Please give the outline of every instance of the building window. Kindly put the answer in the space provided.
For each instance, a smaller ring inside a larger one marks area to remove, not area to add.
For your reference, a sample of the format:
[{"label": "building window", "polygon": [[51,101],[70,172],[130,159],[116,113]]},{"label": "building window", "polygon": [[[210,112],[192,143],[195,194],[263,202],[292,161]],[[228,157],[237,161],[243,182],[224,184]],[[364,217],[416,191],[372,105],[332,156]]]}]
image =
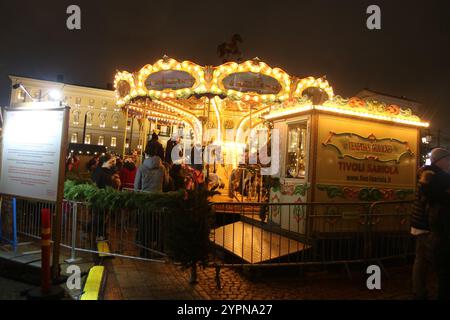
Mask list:
[{"label": "building window", "polygon": [[117,143],[117,138],[115,137],[111,137],[111,147],[116,147]]},{"label": "building window", "polygon": [[288,143],[287,147],[286,170],[286,178],[304,178],[306,170],[306,144],[307,126],[306,122],[288,126]]},{"label": "building window", "polygon": [[118,129],[119,117],[119,115],[118,114],[114,114],[112,117],[113,124],[112,127],[114,129]]},{"label": "building window", "polygon": [[33,90],[31,96],[32,94],[33,98],[39,101],[41,100],[41,90]]},{"label": "building window", "polygon": [[76,97],[75,106],[79,108],[81,105],[81,97]]},{"label": "building window", "polygon": [[103,103],[101,109],[103,110],[107,110],[108,101],[107,103],[107,101],[103,101]]},{"label": "building window", "polygon": [[128,138],[126,139],[125,148],[129,148],[129,139]]},{"label": "building window", "polygon": [[102,112],[99,116],[99,120],[100,120],[99,126],[102,128],[105,128],[106,124],[106,113]]},{"label": "building window", "polygon": [[71,143],[78,143],[78,133],[72,133],[71,138]]},{"label": "building window", "polygon": [[90,99],[89,101],[88,108],[89,108],[93,109],[95,104],[95,100],[94,99]]},{"label": "building window", "polygon": [[17,95],[17,99],[21,102],[25,102],[26,96],[25,92],[23,90],[19,89]]},{"label": "building window", "polygon": [[78,125],[79,123],[80,111],[76,110],[73,113],[73,123],[74,125]]},{"label": "building window", "polygon": [[93,112],[89,111],[88,113],[87,111],[86,124],[88,126],[92,126],[93,118],[93,114],[94,116]]},{"label": "building window", "polygon": [[87,144],[90,144],[91,142],[91,135],[90,134],[86,134],[85,138],[85,142],[83,143]]},{"label": "building window", "polygon": [[99,136],[98,141],[98,145],[103,146],[104,144],[104,136]]},{"label": "building window", "polygon": [[131,129],[132,119],[128,119],[127,121],[127,125],[126,129],[129,130]]}]

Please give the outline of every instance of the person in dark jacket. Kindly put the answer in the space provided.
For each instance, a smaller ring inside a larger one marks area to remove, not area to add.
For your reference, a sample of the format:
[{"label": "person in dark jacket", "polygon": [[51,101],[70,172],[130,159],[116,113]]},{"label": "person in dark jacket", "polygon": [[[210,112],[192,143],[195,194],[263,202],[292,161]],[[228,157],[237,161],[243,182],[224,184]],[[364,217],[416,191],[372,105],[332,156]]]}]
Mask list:
[{"label": "person in dark jacket", "polygon": [[156,152],[156,155],[162,160],[160,161],[165,161],[164,153],[164,149],[162,145],[158,140],[158,134],[157,134],[154,132],[150,141],[148,141],[147,145],[144,152],[146,153],[144,154],[149,154],[151,149],[153,150],[152,153]]},{"label": "person in dark jacket", "polygon": [[170,170],[170,176],[173,182],[173,189],[176,191],[180,190],[185,188],[185,177],[182,166],[181,164],[173,164]]},{"label": "person in dark jacket", "polygon": [[438,277],[438,297],[441,299],[448,299],[450,287],[450,230],[448,221],[450,217],[450,177],[449,173],[450,165],[450,152],[441,148],[432,149],[431,156],[431,165],[420,168],[418,172],[418,185],[411,220],[411,232],[416,238],[416,255],[413,268],[413,290],[416,299],[428,299],[427,284],[427,278],[435,265]]},{"label": "person in dark jacket", "polygon": [[99,157],[100,156],[96,155],[91,159],[90,159],[86,165],[86,170],[92,174],[95,170],[99,164]]},{"label": "person in dark jacket", "polygon": [[167,141],[165,152],[165,162],[169,163],[167,164],[172,164],[173,162],[173,160],[171,154],[174,147],[177,143],[173,138],[172,138]]},{"label": "person in dark jacket", "polygon": [[[113,177],[115,174],[114,166],[115,168],[115,158],[108,154],[106,154],[99,159],[99,164],[93,173],[92,180],[96,183],[97,187],[103,189],[107,187],[115,188],[115,182]],[[93,213],[93,219],[92,223],[93,231],[96,237],[96,240],[103,240],[108,237],[108,230],[109,218],[107,210],[94,210]]]},{"label": "person in dark jacket", "polygon": [[97,166],[92,175],[92,180],[94,181],[98,188],[105,188],[108,186],[113,187],[114,185],[112,177],[114,173],[113,169],[115,165],[115,158],[111,157],[111,155],[107,154],[101,157],[99,161],[99,165]]}]

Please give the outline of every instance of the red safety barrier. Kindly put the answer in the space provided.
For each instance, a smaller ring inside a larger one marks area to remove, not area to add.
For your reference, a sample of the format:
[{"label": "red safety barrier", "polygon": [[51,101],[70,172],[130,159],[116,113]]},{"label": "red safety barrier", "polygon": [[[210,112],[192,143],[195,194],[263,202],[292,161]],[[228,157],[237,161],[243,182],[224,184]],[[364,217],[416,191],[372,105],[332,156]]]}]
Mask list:
[{"label": "red safety barrier", "polygon": [[50,292],[51,284],[51,268],[50,264],[51,250],[51,216],[50,209],[44,207],[41,212],[41,274],[41,290],[43,294],[47,294]]}]

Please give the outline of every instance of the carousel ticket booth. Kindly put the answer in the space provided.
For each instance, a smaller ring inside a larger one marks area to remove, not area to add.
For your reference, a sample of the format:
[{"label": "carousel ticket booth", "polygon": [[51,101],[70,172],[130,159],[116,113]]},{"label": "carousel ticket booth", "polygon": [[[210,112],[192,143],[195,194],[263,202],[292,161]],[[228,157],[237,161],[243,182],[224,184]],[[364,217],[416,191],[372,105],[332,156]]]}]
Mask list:
[{"label": "carousel ticket booth", "polygon": [[[218,66],[201,66],[188,61],[181,62],[165,57],[152,65],[147,65],[134,74],[124,71],[116,73],[115,83],[117,103],[129,117],[138,118],[142,132],[139,138],[144,141],[156,124],[170,126],[172,132],[177,132],[185,155],[191,154],[188,150],[195,145],[204,148],[212,146],[214,151],[202,159],[215,159],[204,167],[212,181],[219,181],[221,195],[213,197],[213,201],[235,203],[257,202],[299,204],[294,207],[272,206],[267,217],[267,222],[278,226],[281,232],[277,241],[280,247],[296,247],[301,250],[307,247],[285,234],[305,234],[305,230],[327,232],[325,225],[306,225],[305,215],[311,214],[311,208],[300,204],[307,202],[333,203],[338,201],[351,203],[410,199],[414,194],[419,152],[419,129],[429,126],[407,108],[356,98],[345,99],[335,94],[327,79],[310,77],[302,78],[291,76],[279,68],[273,68],[256,58],[240,64],[231,62]],[[272,240],[265,244],[265,231],[256,224],[237,222],[241,225],[223,226],[214,231],[222,240],[216,243],[247,261],[261,262],[275,257],[263,254],[272,251]],[[279,143],[271,151],[269,164],[252,163],[245,161],[269,145],[273,146],[276,139]],[[269,165],[273,184],[265,187],[263,169]],[[338,215],[351,218],[359,214],[352,209],[346,209]],[[341,231],[351,231],[351,224],[342,219]],[[253,260],[254,247],[259,247],[260,259]],[[316,206],[314,215],[328,208]],[[249,230],[251,225],[251,240],[245,240]],[[259,235],[254,242],[255,230]],[[191,161],[185,157],[181,161]]]},{"label": "carousel ticket booth", "polygon": [[[411,199],[414,195],[419,154],[420,127],[427,127],[428,123],[423,122],[409,110],[375,101],[365,101],[358,98],[344,99],[338,96],[328,97],[316,100],[316,104],[304,97],[294,102],[281,104],[265,118],[272,121],[275,128],[286,138],[281,140],[281,168],[279,176],[279,186],[271,188],[270,201],[274,203],[301,203],[306,202],[325,203],[393,201]],[[307,225],[306,214],[331,214],[326,210],[332,210],[339,217],[345,217],[340,228],[343,232],[352,231],[352,224],[345,225],[345,221],[351,221],[352,217],[358,218],[361,213],[359,206],[336,209],[338,207],[318,205],[313,207],[298,206],[296,211],[289,215],[282,212],[272,212],[270,218],[284,229],[303,234]],[[310,232],[320,231],[326,232],[326,225],[308,225]],[[390,226],[378,226],[387,230]]]}]

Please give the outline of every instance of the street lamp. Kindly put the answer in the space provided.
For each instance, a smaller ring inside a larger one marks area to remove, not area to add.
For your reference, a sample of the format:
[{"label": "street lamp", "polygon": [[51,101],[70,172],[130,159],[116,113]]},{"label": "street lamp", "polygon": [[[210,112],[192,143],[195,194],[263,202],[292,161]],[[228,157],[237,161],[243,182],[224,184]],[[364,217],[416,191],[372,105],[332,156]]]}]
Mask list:
[{"label": "street lamp", "polygon": [[11,87],[15,90],[19,89],[19,88],[28,95],[30,99],[34,102],[36,102],[36,98],[35,100],[28,91],[23,85],[22,83],[16,83]]},{"label": "street lamp", "polygon": [[49,93],[49,95],[50,99],[54,101],[58,101],[61,100],[62,95],[61,91],[60,91],[56,89],[52,89]]}]

